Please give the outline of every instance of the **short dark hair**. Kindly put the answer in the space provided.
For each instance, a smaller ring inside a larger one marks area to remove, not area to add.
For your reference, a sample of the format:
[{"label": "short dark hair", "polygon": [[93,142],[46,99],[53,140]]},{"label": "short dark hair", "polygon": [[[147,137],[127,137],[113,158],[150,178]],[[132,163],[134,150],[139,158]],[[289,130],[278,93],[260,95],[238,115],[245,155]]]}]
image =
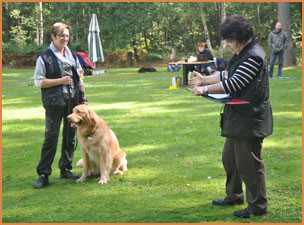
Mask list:
[{"label": "short dark hair", "polygon": [[235,40],[239,42],[240,43],[244,43],[254,36],[253,28],[251,23],[250,23],[248,19],[243,16],[238,15],[234,15],[230,17],[229,17],[221,24],[220,29],[220,36],[225,40]]}]

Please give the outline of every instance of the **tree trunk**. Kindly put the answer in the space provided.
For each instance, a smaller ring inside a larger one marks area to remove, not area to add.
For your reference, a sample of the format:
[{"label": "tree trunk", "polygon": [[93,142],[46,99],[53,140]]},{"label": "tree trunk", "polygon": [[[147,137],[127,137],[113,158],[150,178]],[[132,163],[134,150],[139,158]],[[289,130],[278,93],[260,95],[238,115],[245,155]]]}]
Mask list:
[{"label": "tree trunk", "polygon": [[175,60],[176,58],[176,50],[173,48],[171,52],[171,53],[174,57]]},{"label": "tree trunk", "polygon": [[[225,2],[221,2],[220,5],[220,13],[221,23],[223,23],[225,21],[226,17],[226,4]],[[220,57],[223,58],[223,54],[225,46],[224,40],[221,40],[220,47]]]},{"label": "tree trunk", "polygon": [[[75,36],[75,41],[78,41],[79,39],[78,33],[80,32],[77,32]],[[77,21],[76,24],[78,28],[79,26],[79,22],[77,17]]]},{"label": "tree trunk", "polygon": [[201,19],[203,24],[205,37],[206,39],[207,45],[209,49],[212,52],[213,51],[212,46],[210,40],[209,32],[208,29],[205,18],[205,15],[201,4],[199,4],[199,10]]},{"label": "tree trunk", "polygon": [[[44,9],[48,10],[46,11],[51,11],[52,10],[52,6],[50,5],[54,4],[49,2],[44,2]],[[44,35],[44,43],[50,43],[52,40],[50,35]]]},{"label": "tree trunk", "polygon": [[44,28],[43,15],[43,11],[42,2],[39,2],[40,19],[40,36],[39,45],[43,45],[44,43]]},{"label": "tree trunk", "polygon": [[39,30],[38,26],[36,29],[36,37],[35,42],[36,40],[36,45],[39,46],[40,44]]},{"label": "tree trunk", "polygon": [[[85,6],[82,11],[82,18],[83,24],[86,24],[85,17],[89,15],[86,14]],[[86,32],[87,34],[86,29],[89,29],[87,27],[83,26],[83,33],[86,34]],[[90,13],[89,17],[91,20],[92,15]]]},{"label": "tree trunk", "polygon": [[10,13],[12,8],[10,6],[12,5],[11,1],[10,3],[7,2],[2,4],[6,4],[7,6],[6,14],[5,14],[7,18],[7,23],[8,31],[3,33],[6,34],[7,34],[7,39],[9,43],[11,40],[11,32],[10,34],[11,28],[11,20]]},{"label": "tree trunk", "polygon": [[257,2],[255,3],[256,7],[256,16],[258,25],[261,25],[260,13],[259,2]]},{"label": "tree trunk", "polygon": [[293,44],[291,34],[292,34],[291,29],[290,9],[290,7],[289,2],[278,2],[278,20],[281,22],[282,26],[282,30],[286,32],[288,36],[287,42],[288,40],[288,46],[286,50],[284,52],[284,60],[283,62],[284,66],[291,66],[296,65],[296,61],[293,48]]},{"label": "tree trunk", "polygon": [[133,40],[133,45],[134,53],[135,61],[138,62],[139,61],[139,57],[137,52],[136,41],[137,40]]},{"label": "tree trunk", "polygon": [[144,38],[145,46],[146,49],[148,53],[149,51],[149,49],[147,41],[146,32],[147,31],[143,31]]},{"label": "tree trunk", "polygon": [[132,52],[128,52],[127,55],[127,66],[130,67],[133,65],[132,54]]},{"label": "tree trunk", "polygon": [[260,37],[259,29],[260,30],[261,21],[260,14],[260,4],[261,3],[257,2],[255,4],[255,10],[256,14],[257,26],[258,24],[255,34],[258,41]]}]

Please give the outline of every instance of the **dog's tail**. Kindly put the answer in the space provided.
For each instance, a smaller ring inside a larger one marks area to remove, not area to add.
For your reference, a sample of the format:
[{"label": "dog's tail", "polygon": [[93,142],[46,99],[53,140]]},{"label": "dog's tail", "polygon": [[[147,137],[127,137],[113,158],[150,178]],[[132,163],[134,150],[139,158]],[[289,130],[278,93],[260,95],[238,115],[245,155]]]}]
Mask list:
[{"label": "dog's tail", "polygon": [[78,161],[76,164],[77,167],[83,167],[83,159],[82,158],[79,160]]}]

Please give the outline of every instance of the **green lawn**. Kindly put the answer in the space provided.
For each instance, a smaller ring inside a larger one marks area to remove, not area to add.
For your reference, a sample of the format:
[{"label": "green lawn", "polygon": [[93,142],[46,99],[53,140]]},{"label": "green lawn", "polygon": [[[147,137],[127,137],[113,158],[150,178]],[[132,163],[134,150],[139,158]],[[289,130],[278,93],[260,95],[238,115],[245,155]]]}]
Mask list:
[{"label": "green lawn", "polygon": [[[137,69],[109,69],[105,75],[85,77],[86,91],[89,106],[108,123],[118,137],[121,147],[127,154],[129,170],[122,176],[113,176],[107,185],[97,185],[98,178],[90,178],[85,183],[77,184],[70,180],[59,179],[58,161],[60,156],[61,141],[58,145],[58,152],[53,164],[53,172],[50,178],[51,185],[41,190],[32,189],[32,185],[38,178],[35,169],[39,161],[41,148],[44,138],[44,110],[41,103],[40,90],[33,85],[32,76],[33,70],[3,70],[2,84],[2,223],[78,223],[150,223],[182,223],[248,223],[301,223],[302,217],[302,68],[285,68],[283,75],[294,79],[283,79],[271,78],[270,83],[270,92],[274,118],[274,134],[264,141],[263,157],[265,161],[267,178],[267,193],[269,204],[267,216],[255,217],[246,220],[236,218],[232,215],[233,211],[243,209],[246,205],[240,206],[224,207],[212,206],[211,201],[225,196],[225,174],[221,160],[222,147],[225,139],[220,136],[219,122],[222,105],[194,96],[183,87],[177,90],[168,90],[172,76],[181,76],[182,72],[170,73],[164,68],[156,68],[158,72],[142,74],[137,73]],[[79,145],[75,153],[74,165],[81,156]],[[80,175],[83,169],[74,167],[73,171]]]}]

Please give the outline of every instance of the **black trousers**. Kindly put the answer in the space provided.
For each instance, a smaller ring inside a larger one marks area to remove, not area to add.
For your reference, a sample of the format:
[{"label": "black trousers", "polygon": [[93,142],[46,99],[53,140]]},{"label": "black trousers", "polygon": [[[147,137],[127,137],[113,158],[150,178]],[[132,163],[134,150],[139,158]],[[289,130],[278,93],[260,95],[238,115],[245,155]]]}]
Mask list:
[{"label": "black trousers", "polygon": [[223,150],[222,157],[223,164],[227,175],[226,186],[226,199],[229,201],[244,200],[244,194],[242,188],[242,182],[244,182],[246,186],[246,200],[248,204],[249,209],[254,212],[258,213],[267,211],[266,187],[266,183],[264,162],[261,156],[263,139],[259,139],[252,141],[246,141],[238,139],[230,138],[226,138]]},{"label": "black trousers", "polygon": [[[61,157],[59,161],[59,168],[71,170],[74,153],[76,128],[69,127],[70,125],[66,117],[70,114],[68,106],[67,105],[63,107],[58,107],[50,108],[46,109],[45,114],[46,117],[45,122],[45,138],[44,143],[42,147],[41,154],[41,158],[36,170],[39,176],[40,174],[50,175],[52,171],[51,167],[56,153],[62,118],[64,122],[62,136],[63,136],[62,140]],[[70,111],[76,105],[72,105]],[[68,136],[68,141],[66,140]]]}]

